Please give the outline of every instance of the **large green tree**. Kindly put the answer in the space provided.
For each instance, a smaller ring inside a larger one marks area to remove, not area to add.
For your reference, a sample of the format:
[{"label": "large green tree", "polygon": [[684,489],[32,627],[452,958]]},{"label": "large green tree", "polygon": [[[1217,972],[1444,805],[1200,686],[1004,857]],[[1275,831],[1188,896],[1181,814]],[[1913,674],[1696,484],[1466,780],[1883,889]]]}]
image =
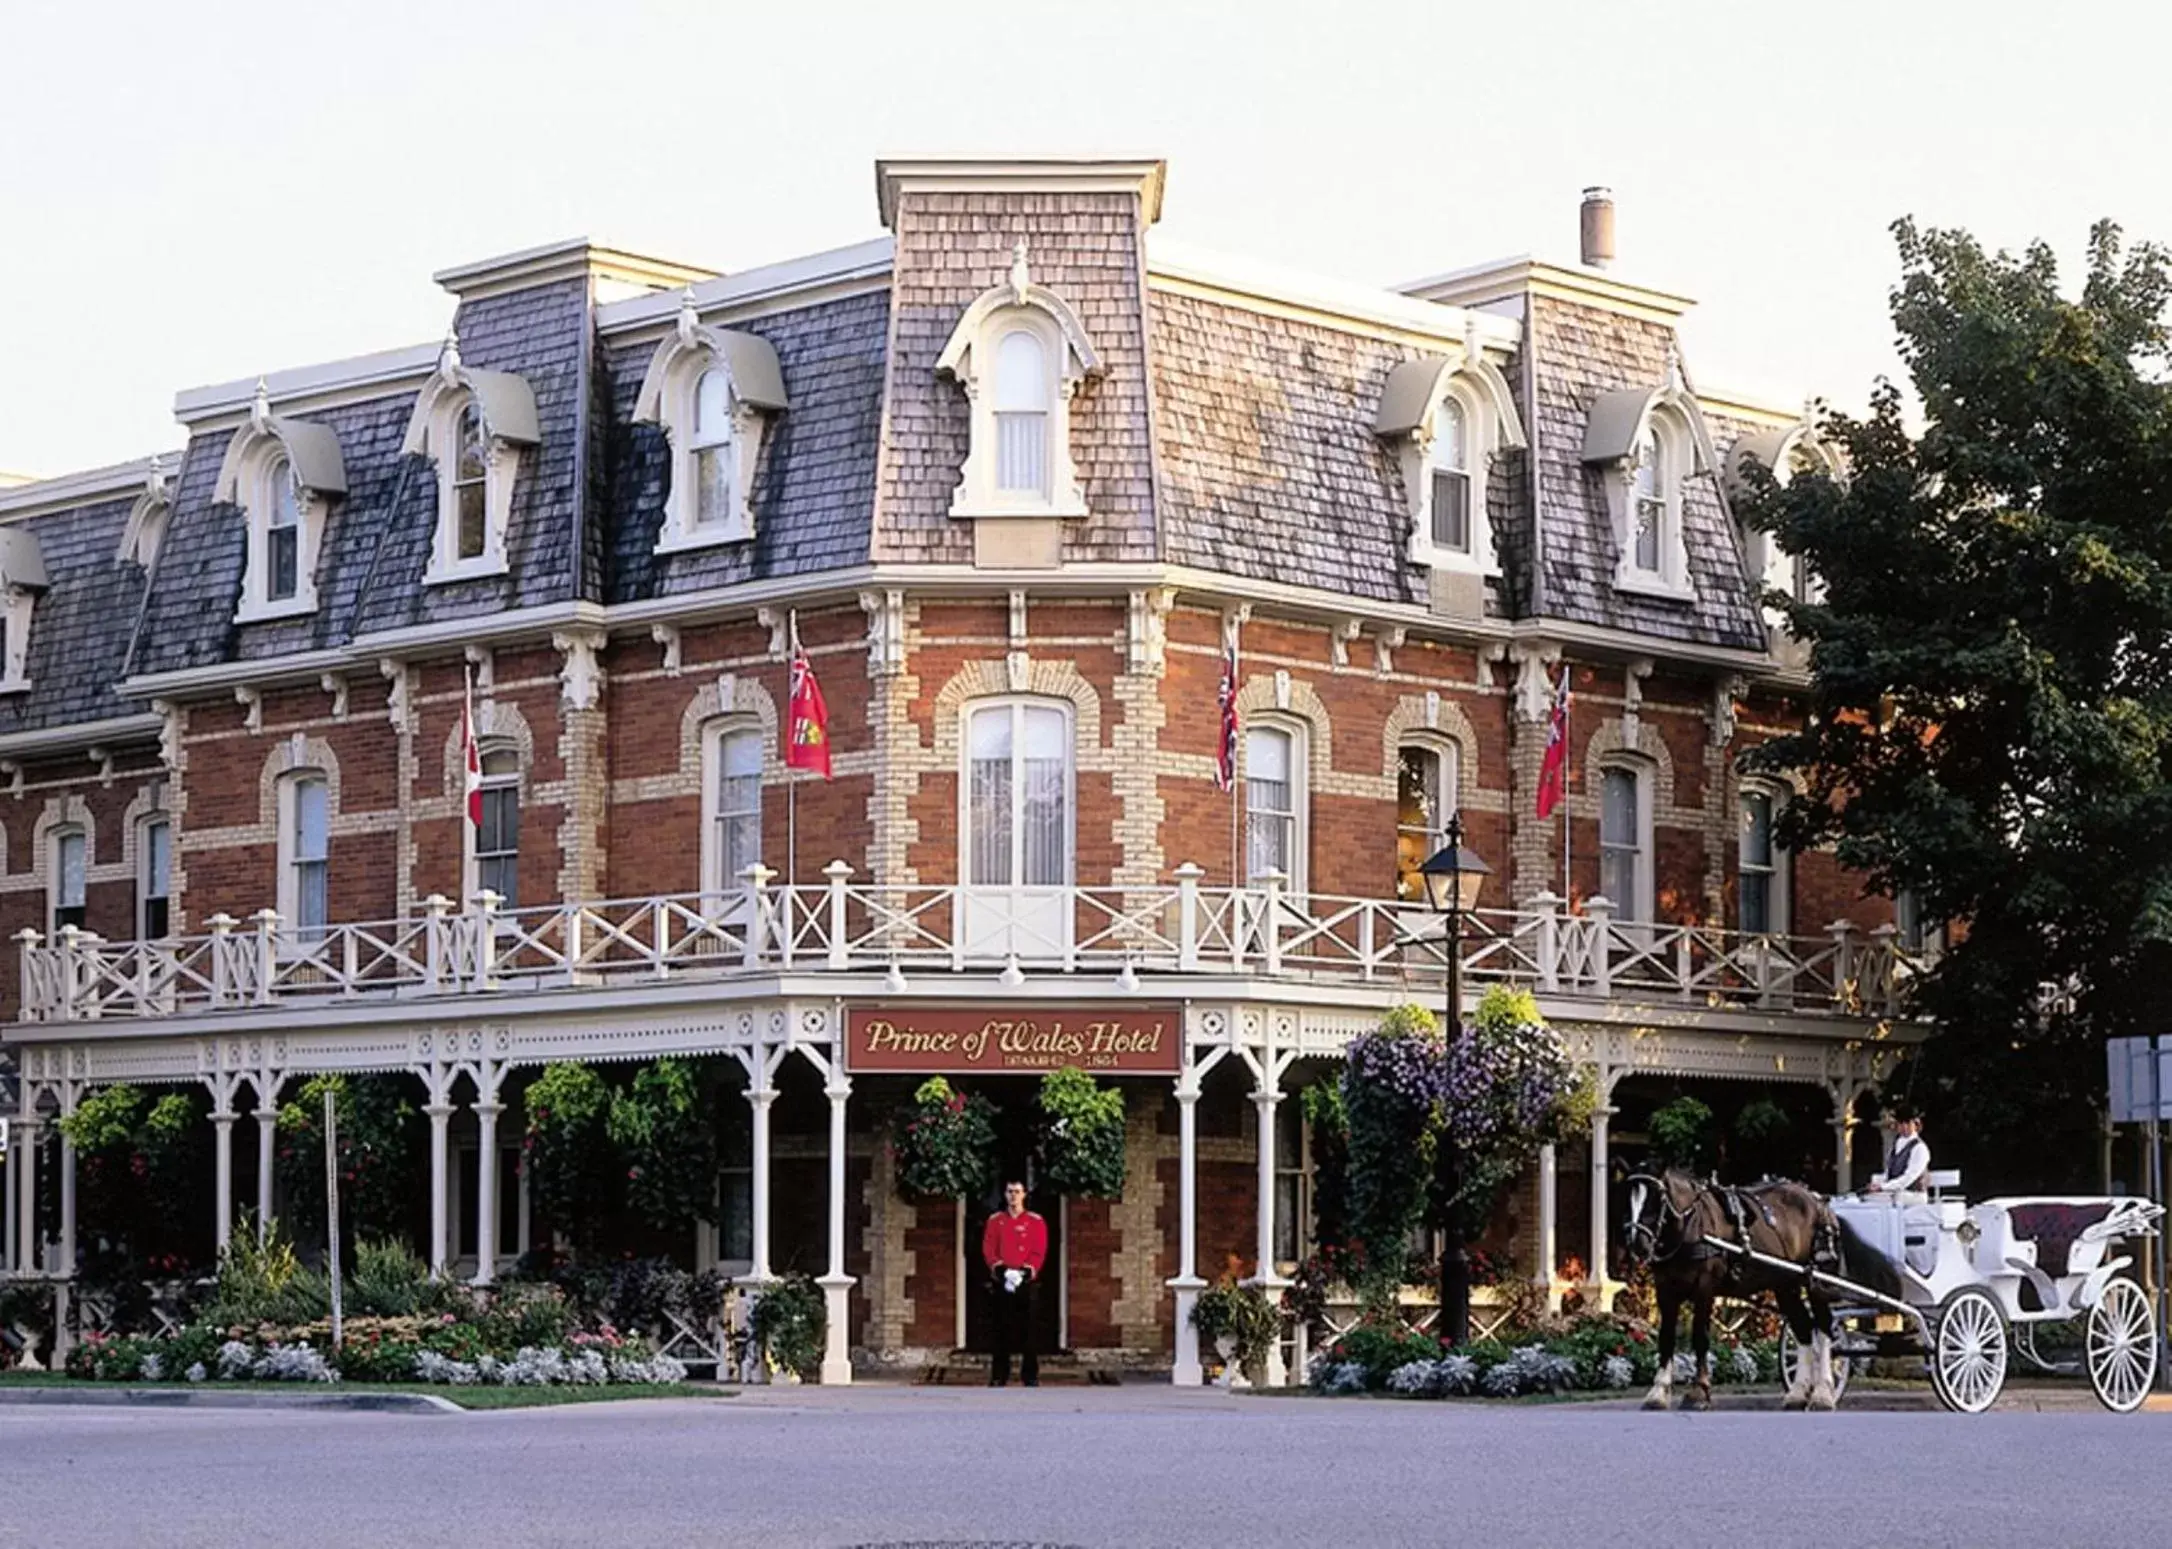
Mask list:
[{"label": "large green tree", "polygon": [[2159,1030],[2172,969],[2172,403],[2166,333],[2167,253],[2152,244],[2127,249],[2110,224],[2093,229],[2080,294],[2064,294],[2050,249],[1989,253],[1966,232],[1895,226],[1902,270],[1891,308],[1922,416],[1913,426],[1898,388],[1881,383],[1866,418],[1829,415],[1823,432],[1844,457],[1845,477],[1756,478],[1744,512],[1822,580],[1822,596],[1775,601],[1813,651],[1813,713],[1804,731],[1767,746],[1763,761],[1802,772],[1808,791],[1785,815],[1781,836],[1795,847],[1829,843],[1880,892],[1913,892],[1927,919],[1956,921],[1953,943],[1920,989],[1918,1005],[1944,1028],[1907,1079],[1908,1097],[1928,1115],[1937,1153],[1970,1169],[1972,1189],[2081,1183],[2090,1177],[2107,1035]]}]

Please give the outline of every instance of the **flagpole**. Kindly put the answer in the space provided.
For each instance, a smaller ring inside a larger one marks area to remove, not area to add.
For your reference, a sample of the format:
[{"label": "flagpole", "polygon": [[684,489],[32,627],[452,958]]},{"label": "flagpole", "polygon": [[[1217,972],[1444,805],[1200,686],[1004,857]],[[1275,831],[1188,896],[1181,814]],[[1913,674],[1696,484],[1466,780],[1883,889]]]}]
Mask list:
[{"label": "flagpole", "polygon": [[1561,690],[1563,697],[1562,735],[1563,741],[1561,774],[1562,796],[1563,906],[1565,910],[1573,910],[1573,875],[1571,854],[1572,824],[1568,791],[1571,768],[1568,716],[1571,708],[1567,698],[1570,668],[1565,656],[1561,668],[1563,676]]},{"label": "flagpole", "polygon": [[[796,887],[796,862],[797,858],[796,817],[797,769],[788,761],[784,770],[787,796],[788,835],[787,840],[787,865],[786,869],[788,898]],[[789,627],[792,662],[797,662],[801,649],[797,628],[796,607],[789,612]],[[790,737],[790,729],[788,725],[786,736]]]}]

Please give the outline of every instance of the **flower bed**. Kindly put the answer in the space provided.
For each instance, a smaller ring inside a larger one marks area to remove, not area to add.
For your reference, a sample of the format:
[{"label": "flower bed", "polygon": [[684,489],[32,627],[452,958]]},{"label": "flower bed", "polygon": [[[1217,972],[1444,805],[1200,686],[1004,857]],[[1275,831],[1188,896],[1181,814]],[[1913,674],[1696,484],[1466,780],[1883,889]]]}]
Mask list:
[{"label": "flower bed", "polygon": [[[1592,1316],[1499,1339],[1476,1339],[1456,1348],[1444,1345],[1435,1335],[1384,1322],[1360,1323],[1322,1349],[1311,1361],[1306,1383],[1317,1391],[1330,1394],[1375,1392],[1407,1397],[1510,1397],[1528,1394],[1619,1391],[1650,1384],[1657,1372],[1656,1336],[1641,1323],[1609,1316]],[[1713,1381],[1726,1386],[1779,1380],[1778,1342],[1760,1339],[1744,1343],[1717,1342],[1712,1349]],[[1676,1355],[1676,1377],[1686,1381],[1693,1375],[1690,1355],[1684,1350]]]},{"label": "flower bed", "polygon": [[68,1355],[67,1370],[72,1377],[112,1382],[417,1382],[454,1385],[671,1384],[685,1380],[686,1367],[674,1358],[654,1353],[645,1341],[627,1340],[611,1332],[572,1335],[563,1345],[523,1346],[508,1355],[491,1352],[476,1326],[402,1319],[358,1319],[345,1330],[345,1347],[334,1351],[324,1325],[287,1330],[221,1331],[203,1325],[165,1336],[86,1336]]}]

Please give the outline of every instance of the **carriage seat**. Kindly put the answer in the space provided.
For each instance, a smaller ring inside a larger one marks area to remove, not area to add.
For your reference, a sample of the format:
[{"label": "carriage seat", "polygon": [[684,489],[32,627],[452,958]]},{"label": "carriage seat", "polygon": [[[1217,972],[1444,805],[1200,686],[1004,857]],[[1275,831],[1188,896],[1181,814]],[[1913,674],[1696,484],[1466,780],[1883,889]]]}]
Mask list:
[{"label": "carriage seat", "polygon": [[1925,1187],[1935,1200],[1947,1190],[1959,1190],[1961,1182],[1961,1175],[1958,1169],[1932,1169],[1927,1171],[1922,1181]]}]

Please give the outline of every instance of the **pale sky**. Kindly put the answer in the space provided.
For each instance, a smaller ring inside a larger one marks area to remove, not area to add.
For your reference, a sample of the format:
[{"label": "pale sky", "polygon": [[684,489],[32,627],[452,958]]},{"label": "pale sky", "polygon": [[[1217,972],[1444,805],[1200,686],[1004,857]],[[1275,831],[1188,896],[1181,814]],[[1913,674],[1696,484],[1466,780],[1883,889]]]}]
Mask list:
[{"label": "pale sky", "polygon": [[1162,230],[1189,243],[1383,285],[1519,252],[1573,261],[1579,190],[1603,182],[1619,200],[1619,276],[1696,296],[1685,343],[1699,383],[1860,406],[1875,375],[1896,370],[1884,302],[1895,271],[1887,223],[1905,212],[2016,247],[2041,234],[2073,263],[2090,220],[2109,214],[2135,236],[2172,240],[2172,186],[2159,161],[2172,132],[2163,83],[2172,7],[1827,0],[1818,5],[1566,0],[1547,5],[1086,0],[1082,3],[731,3],[391,0],[348,5],[0,1],[0,470],[52,475],[180,446],[171,401],[184,388],[441,337],[453,305],[428,275],[453,264],[573,234],[730,271],[879,235],[871,164],[879,154],[1158,154],[1171,163]]}]

